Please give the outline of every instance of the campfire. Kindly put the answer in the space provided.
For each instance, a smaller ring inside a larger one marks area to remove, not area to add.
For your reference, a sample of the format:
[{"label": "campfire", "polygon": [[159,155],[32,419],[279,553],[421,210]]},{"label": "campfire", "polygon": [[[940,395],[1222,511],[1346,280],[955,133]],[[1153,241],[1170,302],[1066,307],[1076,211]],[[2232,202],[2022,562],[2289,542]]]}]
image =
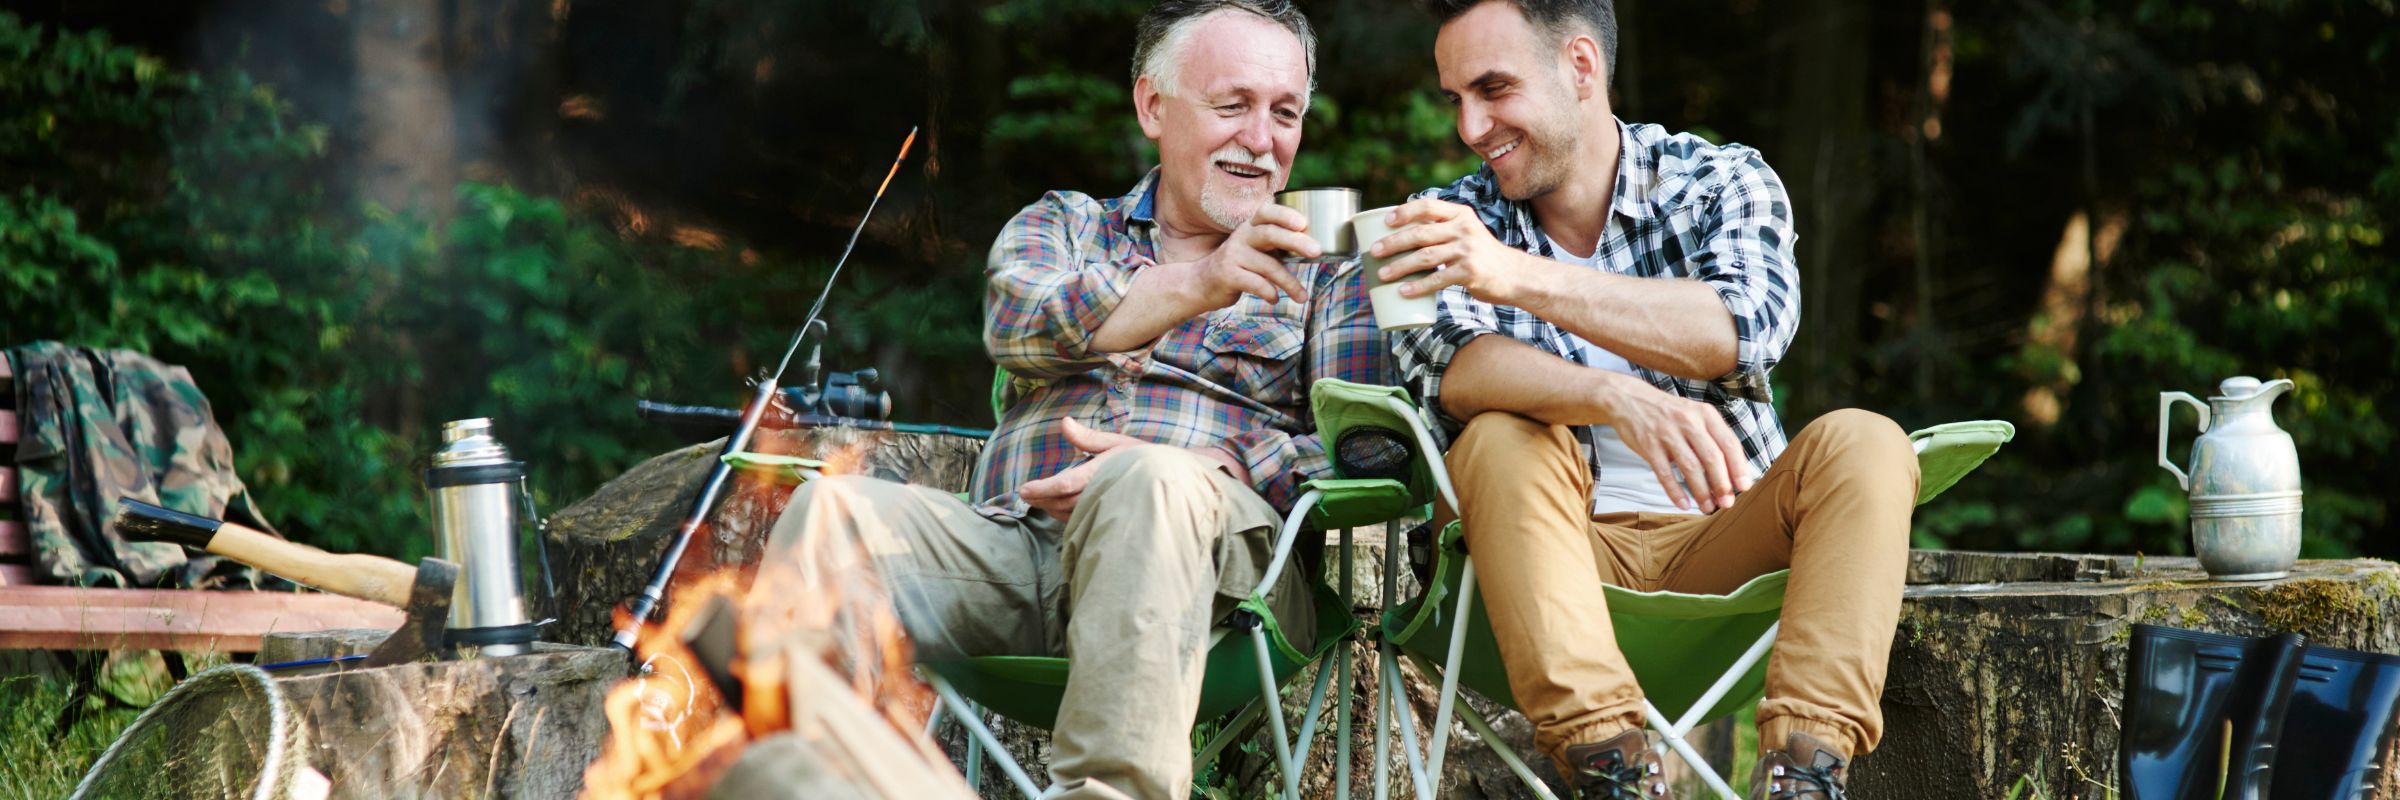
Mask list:
[{"label": "campfire", "polygon": [[[911,798],[972,796],[949,762],[921,733],[936,698],[912,670],[913,651],[863,544],[852,538],[815,535],[751,568],[726,569],[679,587],[664,621],[643,627],[636,650],[640,674],[614,687],[604,704],[611,729],[603,755],[586,770],[583,796],[592,800],[699,797],[747,769],[773,770],[778,787],[809,795],[790,780],[865,797]],[[828,473],[857,466],[860,448],[843,448],[825,458]],[[743,761],[755,749],[757,760],[777,763],[756,765]]]}]

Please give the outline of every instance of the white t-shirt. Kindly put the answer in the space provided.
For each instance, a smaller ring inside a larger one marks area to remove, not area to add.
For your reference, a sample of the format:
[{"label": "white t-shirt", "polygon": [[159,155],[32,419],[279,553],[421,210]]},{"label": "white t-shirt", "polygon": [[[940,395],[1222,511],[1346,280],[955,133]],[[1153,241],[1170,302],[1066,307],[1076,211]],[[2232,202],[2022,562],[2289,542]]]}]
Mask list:
[{"label": "white t-shirt", "polygon": [[[1692,514],[1698,512],[1677,507],[1660,483],[1649,463],[1629,447],[1611,425],[1591,425],[1597,475],[1592,491],[1593,513],[1647,512],[1671,514]],[[1640,377],[1628,360],[1607,349],[1578,337],[1591,367]],[[1560,248],[1560,262],[1603,270],[1596,252],[1588,257],[1576,256]]]}]

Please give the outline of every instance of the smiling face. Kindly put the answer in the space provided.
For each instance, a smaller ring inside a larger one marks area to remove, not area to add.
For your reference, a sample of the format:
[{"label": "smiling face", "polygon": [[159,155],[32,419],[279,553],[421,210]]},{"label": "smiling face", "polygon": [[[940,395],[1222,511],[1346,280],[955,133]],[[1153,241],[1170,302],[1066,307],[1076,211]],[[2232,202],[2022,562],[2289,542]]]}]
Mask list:
[{"label": "smiling face", "polygon": [[1280,24],[1247,12],[1228,9],[1198,19],[1161,56],[1175,63],[1136,81],[1135,100],[1144,134],[1158,143],[1161,167],[1159,216],[1182,230],[1227,233],[1247,220],[1287,182],[1289,168],[1299,143],[1310,89],[1306,55],[1300,40]]},{"label": "smiling face", "polygon": [[1441,90],[1455,105],[1459,137],[1491,166],[1504,196],[1514,201],[1529,201],[1555,191],[1574,175],[1587,123],[1582,101],[1598,96],[1590,87],[1607,85],[1589,37],[1566,40],[1533,24],[1510,2],[1485,2],[1444,24],[1437,35],[1436,54]]}]

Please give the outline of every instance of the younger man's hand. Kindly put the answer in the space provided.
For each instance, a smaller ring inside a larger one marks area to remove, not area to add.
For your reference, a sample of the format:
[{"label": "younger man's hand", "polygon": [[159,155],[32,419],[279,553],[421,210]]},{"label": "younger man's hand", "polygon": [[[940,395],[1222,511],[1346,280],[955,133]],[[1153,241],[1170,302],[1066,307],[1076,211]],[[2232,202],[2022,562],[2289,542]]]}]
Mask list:
[{"label": "younger man's hand", "polygon": [[1400,285],[1400,294],[1412,298],[1427,296],[1450,286],[1464,286],[1473,297],[1489,303],[1522,306],[1547,261],[1499,243],[1471,207],[1424,197],[1401,206],[1387,216],[1389,226],[1415,225],[1371,244],[1369,255],[1379,258],[1402,254],[1380,269],[1378,278],[1387,282],[1419,273],[1427,273]]},{"label": "younger man's hand", "polygon": [[1611,426],[1634,452],[1650,465],[1666,493],[1678,507],[1709,514],[1733,506],[1737,494],[1751,487],[1753,480],[1743,447],[1713,405],[1672,395],[1629,376],[1611,374],[1610,378],[1624,387],[1602,400]]}]

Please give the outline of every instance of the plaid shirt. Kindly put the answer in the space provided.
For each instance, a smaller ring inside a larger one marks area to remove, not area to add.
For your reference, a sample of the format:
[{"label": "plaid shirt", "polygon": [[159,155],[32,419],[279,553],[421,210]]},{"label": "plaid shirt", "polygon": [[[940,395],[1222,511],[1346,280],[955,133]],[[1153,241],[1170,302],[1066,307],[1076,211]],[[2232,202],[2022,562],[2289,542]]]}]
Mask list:
[{"label": "plaid shirt", "polygon": [[[1618,123],[1620,162],[1607,222],[1596,256],[1612,272],[1647,278],[1699,280],[1717,292],[1731,315],[1738,341],[1736,369],[1713,380],[1686,380],[1635,364],[1636,373],[1661,390],[1714,405],[1742,443],[1750,466],[1762,475],[1787,442],[1773,409],[1769,373],[1786,351],[1799,323],[1799,293],[1790,205],[1783,185],[1754,149],[1739,145],[1716,146],[1689,134],[1670,135],[1658,125]],[[1395,336],[1394,349],[1402,375],[1438,410],[1442,377],[1457,349],[1479,335],[1501,334],[1589,367],[1584,340],[1519,308],[1485,303],[1452,286],[1439,296],[1440,316],[1435,325]],[[1450,185],[1418,193],[1471,207],[1500,243],[1547,258],[1559,258],[1560,250],[1537,225],[1530,205],[1504,199],[1488,166]],[[1600,478],[1591,425],[1575,430],[1591,459],[1595,484]],[[1464,422],[1441,413],[1445,435],[1454,435]]]},{"label": "plaid shirt", "polygon": [[1052,192],[1021,212],[1004,227],[989,256],[985,340],[992,358],[1009,373],[1004,416],[983,454],[974,495],[1000,510],[1025,511],[1014,489],[1078,463],[1082,457],[1059,433],[1058,419],[1071,416],[1094,427],[1162,445],[1221,448],[1246,464],[1255,489],[1279,510],[1288,511],[1301,481],[1330,475],[1331,463],[1317,435],[1308,400],[1309,387],[1320,377],[1383,384],[1383,349],[1353,263],[1297,265],[1295,277],[1311,290],[1309,298],[1267,301],[1245,294],[1235,304],[1184,322],[1141,350],[1121,353],[1093,352],[1090,337],[1123,299],[1138,270],[1153,263],[1157,169],[1122,197],[1103,200],[1072,192]]}]

